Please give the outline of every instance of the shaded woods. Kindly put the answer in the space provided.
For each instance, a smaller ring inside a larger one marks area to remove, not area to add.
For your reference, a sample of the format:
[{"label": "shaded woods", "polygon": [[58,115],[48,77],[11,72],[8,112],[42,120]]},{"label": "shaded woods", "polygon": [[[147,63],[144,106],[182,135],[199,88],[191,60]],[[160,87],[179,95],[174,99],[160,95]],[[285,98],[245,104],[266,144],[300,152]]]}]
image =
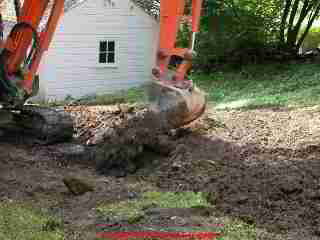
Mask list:
[{"label": "shaded woods", "polygon": [[[255,0],[204,0],[200,31],[197,38],[196,51],[199,53],[195,63],[195,69],[201,70],[205,72],[211,72],[223,65],[240,66],[244,64],[271,61],[281,62],[296,59],[300,48],[306,39],[316,19],[318,18],[320,9],[320,1],[310,0],[269,0],[265,1]],[[187,25],[183,24],[180,30],[179,39],[178,43],[182,46],[186,45],[190,31]],[[190,3],[189,1],[186,8],[190,9]]]}]

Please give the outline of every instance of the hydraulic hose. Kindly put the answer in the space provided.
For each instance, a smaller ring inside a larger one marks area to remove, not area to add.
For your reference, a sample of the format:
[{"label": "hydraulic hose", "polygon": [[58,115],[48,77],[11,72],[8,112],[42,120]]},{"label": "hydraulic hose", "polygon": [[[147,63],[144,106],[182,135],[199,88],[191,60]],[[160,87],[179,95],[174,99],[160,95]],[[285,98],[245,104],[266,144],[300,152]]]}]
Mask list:
[{"label": "hydraulic hose", "polygon": [[[8,77],[8,73],[6,67],[7,60],[11,54],[7,49],[3,49],[2,53],[0,55],[0,82],[2,90],[5,90],[5,93],[12,97],[19,97],[19,90],[16,85],[12,83]],[[31,64],[32,62],[32,55],[36,53],[39,49],[39,41],[38,36],[36,31],[30,24],[25,22],[22,22],[15,25],[10,32],[9,36],[7,37],[12,38],[15,33],[24,28],[28,28],[32,30],[33,45],[31,50],[29,54],[26,59],[27,62],[28,60]],[[20,69],[16,72],[18,73]]]},{"label": "hydraulic hose", "polygon": [[38,51],[40,46],[39,43],[38,35],[36,30],[28,23],[24,22],[20,22],[15,25],[10,32],[9,36],[7,37],[12,37],[14,33],[18,32],[21,28],[28,28],[32,30],[33,43],[32,48],[29,54],[26,59],[27,63],[29,60],[31,63],[32,55],[34,54]]}]

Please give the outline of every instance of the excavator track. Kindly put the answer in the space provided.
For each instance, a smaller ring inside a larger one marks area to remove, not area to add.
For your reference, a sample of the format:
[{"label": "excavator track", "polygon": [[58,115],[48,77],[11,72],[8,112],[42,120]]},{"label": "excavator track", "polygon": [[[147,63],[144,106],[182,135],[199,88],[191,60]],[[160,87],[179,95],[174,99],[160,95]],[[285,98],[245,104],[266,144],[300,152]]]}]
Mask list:
[{"label": "excavator track", "polygon": [[59,110],[51,108],[32,105],[25,105],[17,109],[2,109],[2,112],[7,111],[11,115],[11,119],[10,124],[7,124],[4,128],[17,130],[23,133],[36,138],[39,143],[46,144],[50,144],[69,140],[72,138],[74,129],[73,126],[73,120],[71,116],[63,110]]}]

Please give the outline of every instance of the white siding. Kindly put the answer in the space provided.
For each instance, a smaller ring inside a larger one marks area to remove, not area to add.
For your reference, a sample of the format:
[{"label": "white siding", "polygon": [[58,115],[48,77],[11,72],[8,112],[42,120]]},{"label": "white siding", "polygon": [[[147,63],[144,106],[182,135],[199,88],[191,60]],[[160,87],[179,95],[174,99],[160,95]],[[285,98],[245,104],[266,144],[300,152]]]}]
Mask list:
[{"label": "white siding", "polygon": [[[155,54],[158,43],[157,41],[159,32],[158,23],[128,0],[120,0],[114,1],[115,6],[104,5],[109,1],[101,0],[97,0],[93,1],[89,0],[66,13],[62,18],[56,32],[49,50],[43,60],[39,70],[41,86],[41,95],[46,97],[49,100],[59,100],[63,99],[68,95],[75,97],[79,97],[90,94],[98,94],[109,93],[113,91],[139,85],[150,80],[152,67],[155,63]],[[116,66],[111,67],[105,66],[99,66],[98,61],[99,40],[116,40],[116,52],[117,62]]]}]

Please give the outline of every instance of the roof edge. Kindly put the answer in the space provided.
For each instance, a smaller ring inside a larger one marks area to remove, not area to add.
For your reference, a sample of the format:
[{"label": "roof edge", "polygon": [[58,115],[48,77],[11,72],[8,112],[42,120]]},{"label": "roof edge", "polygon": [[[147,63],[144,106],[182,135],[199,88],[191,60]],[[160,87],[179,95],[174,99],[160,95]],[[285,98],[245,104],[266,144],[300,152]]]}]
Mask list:
[{"label": "roof edge", "polygon": [[84,3],[88,1],[86,0],[82,0],[78,2],[71,5],[72,6],[67,7],[67,9],[64,9],[64,13],[68,12],[73,9],[78,7]]},{"label": "roof edge", "polygon": [[157,15],[152,15],[147,12],[140,6],[135,2],[133,0],[129,0],[133,5],[134,3],[134,7],[135,6],[139,9],[149,17],[155,21],[157,23],[161,22],[160,21],[159,17],[155,16]]}]

